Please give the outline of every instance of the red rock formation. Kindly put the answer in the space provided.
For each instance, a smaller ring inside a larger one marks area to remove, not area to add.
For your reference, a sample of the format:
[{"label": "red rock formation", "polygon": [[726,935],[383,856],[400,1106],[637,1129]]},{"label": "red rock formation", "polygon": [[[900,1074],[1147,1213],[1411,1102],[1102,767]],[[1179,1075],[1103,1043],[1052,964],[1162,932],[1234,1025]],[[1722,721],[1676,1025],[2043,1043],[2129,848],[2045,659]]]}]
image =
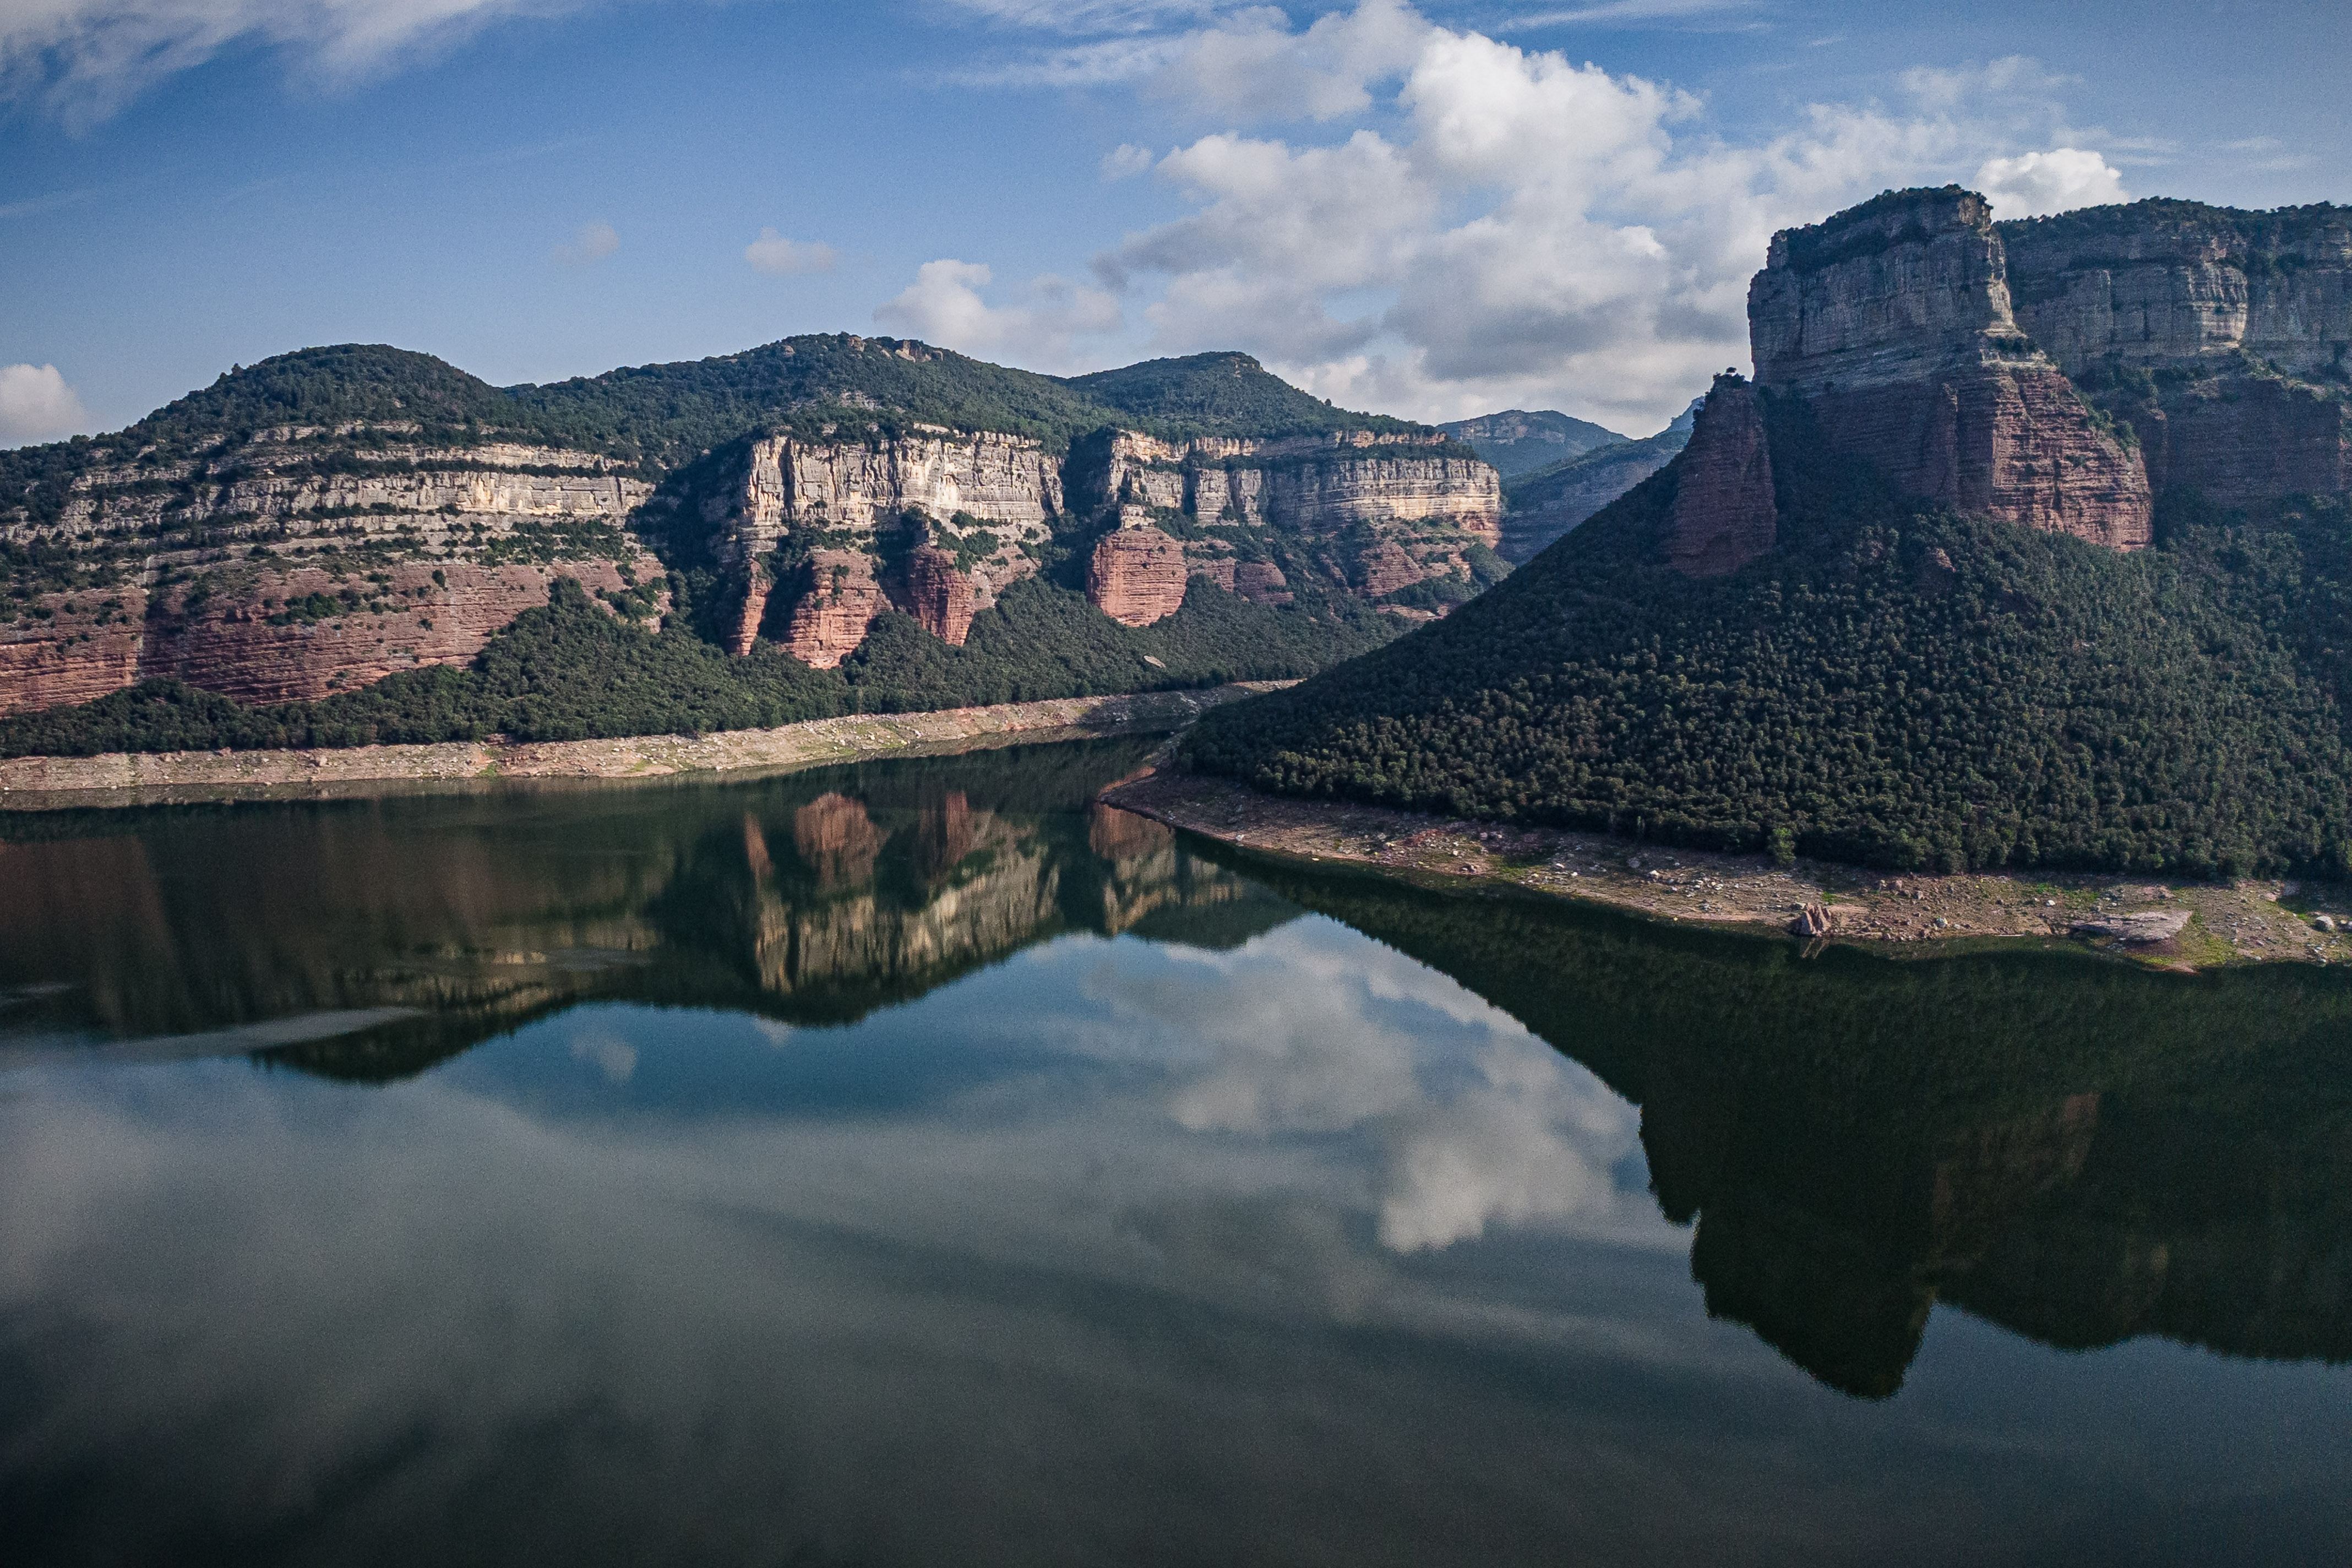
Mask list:
[{"label": "red rock formation", "polygon": [[606,562],[497,566],[414,562],[385,568],[378,584],[361,574],[310,567],[257,574],[246,588],[188,604],[183,588],[172,590],[153,607],[139,671],[141,678],[169,677],[245,701],[306,700],[366,685],[402,669],[467,662],[518,614],[547,603],[551,584],[559,575],[575,578],[592,595],[625,587],[618,565]]},{"label": "red rock formation", "polygon": [[1392,540],[1380,540],[1363,548],[1356,557],[1355,589],[1362,597],[1376,598],[1423,581],[1428,574],[1420,563]]},{"label": "red rock formation", "polygon": [[1098,858],[1117,863],[1125,863],[1156,855],[1173,847],[1175,839],[1173,832],[1155,820],[1097,802],[1088,807],[1088,846]]},{"label": "red rock formation", "polygon": [[1234,565],[1232,590],[1246,601],[1273,605],[1289,605],[1295,601],[1281,569],[1269,562],[1240,562]]},{"label": "red rock formation", "polygon": [[145,628],[146,594],[134,586],[108,588],[37,597],[13,622],[0,626],[0,715],[89,701],[136,682]]},{"label": "red rock formation", "polygon": [[828,891],[860,887],[871,879],[882,840],[862,804],[831,792],[795,811],[793,820],[793,843],[800,859],[817,878],[821,888]]},{"label": "red rock formation", "polygon": [[2305,492],[2352,493],[2352,403],[2343,395],[2352,341],[2352,213],[2326,205],[2255,214],[2172,201],[2152,201],[2000,225],[2019,322],[2079,382],[2098,388],[2098,399],[2140,436],[2152,484],[2188,487],[2230,505]]},{"label": "red rock formation", "polygon": [[1188,569],[1191,575],[1203,577],[1228,593],[1234,592],[1236,584],[1236,562],[1231,554],[1201,554],[1189,545],[1187,551]]},{"label": "red rock formation", "polygon": [[1087,577],[1087,598],[1112,618],[1130,626],[1149,626],[1176,612],[1182,605],[1188,576],[1182,542],[1158,530],[1148,527],[1117,529],[1100,540],[1091,559]]},{"label": "red rock formation", "polygon": [[1668,521],[1666,551],[1671,564],[1694,577],[1726,575],[1769,551],[1776,541],[1778,511],[1765,429],[1754,388],[1735,374],[1717,377],[1684,451],[1676,459],[1676,489]]},{"label": "red rock formation", "polygon": [[2060,370],[2020,329],[2011,311],[2002,243],[1981,196],[1949,188],[1887,195],[1811,227],[1775,235],[1766,266],[1750,285],[1749,317],[1759,385],[1805,399],[1831,449],[1876,465],[1905,490],[1946,505],[2131,550],[2150,540],[2151,495],[2140,457],[2101,426]]},{"label": "red rock formation", "polygon": [[985,814],[974,815],[963,791],[951,791],[925,805],[920,816],[916,846],[917,870],[927,885],[938,885],[972,853],[977,845],[979,830],[985,821]]},{"label": "red rock formation", "polygon": [[[0,630],[0,714],[85,701],[146,679],[171,678],[247,702],[314,699],[420,667],[469,662],[518,613],[547,604],[550,585],[559,576],[576,578],[591,594],[625,588],[620,565],[605,561],[490,567],[425,561],[385,567],[379,584],[362,573],[309,566],[241,572],[232,585],[192,602],[185,584],[151,595],[131,585],[48,597],[38,603],[56,611],[47,623],[29,616]],[[658,575],[658,563],[646,559],[642,575]]]},{"label": "red rock formation", "polygon": [[927,546],[916,552],[904,566],[898,596],[902,607],[934,636],[953,646],[963,645],[977,606],[972,579],[957,570],[954,558],[935,547]]},{"label": "red rock formation", "polygon": [[859,646],[886,605],[870,556],[853,551],[820,551],[812,554],[801,578],[801,592],[793,605],[782,642],[786,650],[814,668],[833,668]]}]

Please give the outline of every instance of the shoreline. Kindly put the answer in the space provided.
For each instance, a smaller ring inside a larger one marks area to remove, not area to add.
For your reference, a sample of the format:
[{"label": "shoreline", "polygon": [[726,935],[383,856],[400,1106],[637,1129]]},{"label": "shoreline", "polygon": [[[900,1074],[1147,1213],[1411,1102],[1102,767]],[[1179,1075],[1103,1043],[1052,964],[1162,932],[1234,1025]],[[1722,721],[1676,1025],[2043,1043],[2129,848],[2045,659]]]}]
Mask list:
[{"label": "shoreline", "polygon": [[[1252,854],[1329,867],[1356,866],[1423,888],[1510,889],[1600,905],[1681,925],[1771,934],[1860,948],[1889,956],[1924,956],[1997,947],[2099,952],[2142,966],[2186,973],[2250,963],[2352,961],[2352,889],[2264,879],[2229,884],[2168,883],[2112,874],[1895,873],[1801,858],[1784,868],[1765,857],[1691,850],[1571,830],[1518,827],[1347,802],[1311,802],[1268,795],[1218,776],[1153,771],[1105,790],[1103,802]],[[2324,913],[2344,929],[2325,931],[2312,922]]]},{"label": "shoreline", "polygon": [[488,741],[247,752],[114,752],[88,757],[28,757],[0,761],[0,812],[135,806],[228,800],[361,796],[419,788],[480,788],[511,781],[629,780],[792,771],[885,756],[929,754],[985,746],[1178,730],[1212,707],[1291,682],[1247,682],[1199,689],[1055,700],[911,713],[843,716],[761,730],[559,742]]}]

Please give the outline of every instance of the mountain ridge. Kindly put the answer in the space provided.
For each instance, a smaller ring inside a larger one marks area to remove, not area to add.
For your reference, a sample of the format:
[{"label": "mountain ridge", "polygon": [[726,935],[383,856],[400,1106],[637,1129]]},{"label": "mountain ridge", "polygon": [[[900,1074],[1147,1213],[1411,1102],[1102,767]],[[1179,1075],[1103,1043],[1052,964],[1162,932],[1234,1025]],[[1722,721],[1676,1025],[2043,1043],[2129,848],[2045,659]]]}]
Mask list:
[{"label": "mountain ridge", "polygon": [[[2352,873],[2345,707],[2352,675],[2352,484],[2250,485],[2219,502],[2173,476],[2213,451],[2186,445],[2152,481],[2143,455],[2153,442],[2095,401],[2104,390],[2156,392],[2127,409],[2149,424],[2172,417],[2223,449],[2260,438],[2262,421],[2207,416],[2274,406],[2229,395],[2272,273],[2146,241],[2148,279],[2082,264],[2062,286],[2011,308],[2004,240],[1970,192],[1897,192],[1775,241],[1750,294],[1759,380],[1720,377],[1687,447],[1672,462],[1450,618],[1287,690],[1210,716],[1186,742],[1190,763],[1274,791],[1599,828],[1713,848],[1775,849],[1906,868],[2043,866],[2205,875]],[[2081,293],[2157,298],[2196,267],[2243,310],[2210,312],[2194,341],[2152,354],[2168,372],[2190,353],[2216,362],[2213,374],[2074,386],[2066,366],[2095,373],[2135,339],[2047,351],[2021,325]],[[2305,382],[2279,395],[2333,418],[2288,479],[2331,480],[2345,426],[2335,384]],[[2292,268],[2294,299],[2333,300],[2352,252],[2333,209],[2308,223],[2347,243]],[[2298,317],[2315,375],[2328,365],[2335,315],[2314,309]],[[2168,208],[2106,214],[2105,254],[2143,218],[2163,240]]]}]

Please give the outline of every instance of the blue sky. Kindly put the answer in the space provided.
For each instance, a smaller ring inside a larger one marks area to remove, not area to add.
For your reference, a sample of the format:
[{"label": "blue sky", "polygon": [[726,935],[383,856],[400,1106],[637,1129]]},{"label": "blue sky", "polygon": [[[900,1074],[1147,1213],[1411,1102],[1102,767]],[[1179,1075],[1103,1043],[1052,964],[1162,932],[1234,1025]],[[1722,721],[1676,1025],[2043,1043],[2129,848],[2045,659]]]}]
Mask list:
[{"label": "blue sky", "polygon": [[2352,6],[2252,4],[1921,7],[1723,0],[1255,6],[1137,0],[5,0],[0,32],[0,445],[122,425],[236,363],[311,343],[378,340],[433,353],[500,384],[729,352],[798,331],[887,331],[1057,373],[1235,346],[1341,404],[1436,419],[1511,405],[1561,408],[1638,435],[1657,427],[1725,364],[1745,364],[1744,287],[1769,235],[1893,185],[1957,180],[1988,188],[2004,216],[2158,194],[2254,206],[2352,198],[2352,121],[2339,79],[2352,54]]}]

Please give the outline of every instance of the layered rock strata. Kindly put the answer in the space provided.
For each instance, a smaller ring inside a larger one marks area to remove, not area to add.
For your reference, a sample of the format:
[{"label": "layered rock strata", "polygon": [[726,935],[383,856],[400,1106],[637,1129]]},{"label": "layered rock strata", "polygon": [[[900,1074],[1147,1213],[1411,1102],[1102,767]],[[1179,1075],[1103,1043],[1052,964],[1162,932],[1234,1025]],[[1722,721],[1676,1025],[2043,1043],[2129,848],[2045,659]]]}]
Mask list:
[{"label": "layered rock strata", "polygon": [[1114,619],[1131,627],[1148,626],[1174,614],[1182,605],[1189,576],[1183,543],[1150,525],[1116,529],[1098,542],[1089,560],[1087,594],[1095,605]]},{"label": "layered rock strata", "polygon": [[[1233,530],[1236,537],[1278,536],[1307,546],[1335,590],[1371,598],[1433,578],[1468,577],[1472,547],[1495,548],[1502,537],[1501,479],[1490,466],[1450,445],[1442,435],[1358,432],[1263,441],[1208,438],[1176,443],[1119,430],[1101,437],[1070,485],[1074,504],[1117,510],[1130,526],[1161,517],[1190,529]],[[1213,549],[1195,553],[1213,561]]]},{"label": "layered rock strata", "polygon": [[856,551],[821,551],[813,553],[802,570],[781,642],[787,651],[814,668],[833,668],[859,647],[886,605],[871,556]]},{"label": "layered rock strata", "polygon": [[2137,432],[2154,486],[2189,488],[2233,505],[2293,494],[2352,492],[2352,210],[2325,205],[2262,214],[2156,200],[2000,225],[2018,321],[2097,402]]},{"label": "layered rock strata", "polygon": [[971,576],[957,569],[955,558],[936,548],[927,547],[916,551],[902,566],[898,601],[929,634],[952,646],[963,646],[978,606],[977,591]]},{"label": "layered rock strata", "polygon": [[2021,327],[2011,305],[2004,246],[1982,196],[1953,188],[1889,194],[1815,226],[1775,235],[1765,268],[1751,282],[1749,317],[1758,384],[1808,405],[1820,437],[1834,450],[1875,465],[1906,491],[1937,502],[2127,550],[2146,545],[2150,536],[2151,492],[2138,451],[2105,426],[2053,361]]},{"label": "layered rock strata", "polygon": [[970,570],[957,572],[974,611],[990,606],[1004,587],[1036,570],[1036,550],[1049,540],[1063,506],[1059,464],[1036,440],[1006,435],[918,426],[910,435],[812,441],[788,435],[746,442],[740,465],[698,502],[717,563],[734,577],[740,599],[729,642],[738,654],[749,652],[769,611],[769,597],[779,584],[769,563],[781,544],[820,541],[824,548],[862,551],[877,561],[911,510],[922,514],[935,537],[970,548]]},{"label": "layered rock strata", "polygon": [[1728,374],[1717,377],[1677,464],[1676,487],[1668,519],[1666,552],[1670,564],[1694,577],[1710,577],[1727,574],[1772,549],[1777,537],[1778,510],[1765,427],[1755,389],[1741,377]]},{"label": "layered rock strata", "polygon": [[0,626],[0,714],[87,700],[147,678],[173,676],[247,701],[314,698],[423,665],[466,663],[520,611],[546,602],[550,581],[562,574],[610,595],[664,583],[664,568],[623,527],[651,487],[595,454],[488,441],[468,446],[419,446],[403,429],[280,427],[216,445],[194,458],[102,463],[79,475],[55,517],[0,512],[0,542],[50,560],[99,585],[60,593],[19,581]]},{"label": "layered rock strata", "polygon": [[[725,641],[744,655],[765,635],[827,667],[839,663],[886,604],[906,611],[947,642],[961,644],[974,616],[1047,559],[1057,534],[1118,522],[1087,556],[1089,597],[1123,624],[1150,625],[1181,606],[1187,574],[1199,574],[1255,604],[1294,603],[1291,572],[1304,566],[1334,591],[1374,599],[1439,577],[1465,586],[1474,580],[1473,552],[1499,539],[1501,494],[1495,470],[1434,435],[1357,432],[1268,441],[1210,438],[1176,442],[1110,428],[1081,440],[1064,462],[1027,437],[918,427],[910,435],[770,436],[751,440],[704,489],[678,502],[709,535],[711,557],[736,583]],[[842,599],[803,565],[813,553],[863,554],[863,571],[832,559],[826,570],[848,569]],[[799,597],[823,592],[826,602],[803,606]]]}]

